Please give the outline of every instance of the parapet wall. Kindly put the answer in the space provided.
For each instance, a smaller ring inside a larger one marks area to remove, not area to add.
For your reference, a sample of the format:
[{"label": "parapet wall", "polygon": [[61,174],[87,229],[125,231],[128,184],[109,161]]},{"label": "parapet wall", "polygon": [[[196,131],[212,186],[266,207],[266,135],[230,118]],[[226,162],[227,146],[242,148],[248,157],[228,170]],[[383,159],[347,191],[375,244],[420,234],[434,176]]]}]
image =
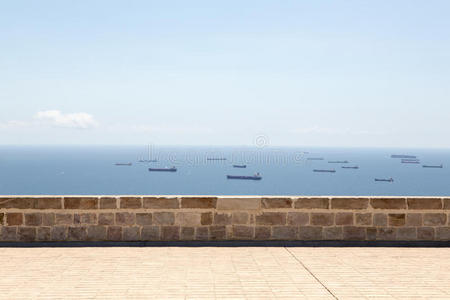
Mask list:
[{"label": "parapet wall", "polygon": [[141,241],[214,240],[316,240],[407,241],[450,241],[450,198],[413,197],[307,197],[181,196],[0,196],[0,241],[26,242],[41,241]]}]

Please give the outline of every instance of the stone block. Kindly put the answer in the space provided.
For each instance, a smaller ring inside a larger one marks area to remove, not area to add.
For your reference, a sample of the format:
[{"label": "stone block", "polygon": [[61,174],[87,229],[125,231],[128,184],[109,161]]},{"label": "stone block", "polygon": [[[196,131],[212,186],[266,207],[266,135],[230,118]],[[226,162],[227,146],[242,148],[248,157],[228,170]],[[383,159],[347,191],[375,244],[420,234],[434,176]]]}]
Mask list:
[{"label": "stone block", "polygon": [[85,241],[87,238],[87,228],[86,226],[83,226],[79,227],[68,227],[68,240],[71,241]]},{"label": "stone block", "polygon": [[51,240],[54,241],[66,241],[68,236],[68,228],[65,226],[55,226],[51,227]]},{"label": "stone block", "polygon": [[349,209],[354,210],[367,209],[368,207],[369,199],[365,198],[332,198],[331,201],[331,208],[334,209]]},{"label": "stone block", "polygon": [[439,198],[408,198],[407,201],[408,205],[408,209],[414,210],[421,209],[419,210],[426,209],[441,209],[443,208],[442,204],[442,200]]},{"label": "stone block", "polygon": [[302,240],[322,240],[323,238],[323,228],[318,226],[303,226],[299,227],[299,239]]},{"label": "stone block", "polygon": [[128,226],[122,228],[122,240],[125,241],[138,241],[141,239],[140,232],[140,227],[136,226]]},{"label": "stone block", "polygon": [[99,213],[98,220],[98,224],[101,225],[114,225],[114,213]]},{"label": "stone block", "polygon": [[44,213],[42,216],[42,225],[45,226],[51,226],[55,225],[55,214],[53,213]]},{"label": "stone block", "polygon": [[255,229],[255,239],[258,240],[266,240],[270,239],[271,235],[271,228],[268,226],[256,226]]},{"label": "stone block", "polygon": [[136,213],[136,224],[139,225],[152,225],[152,214],[150,213]]},{"label": "stone block", "polygon": [[137,209],[142,208],[142,198],[140,197],[120,197],[120,208],[123,209]]},{"label": "stone block", "polygon": [[446,210],[450,210],[450,198],[445,198],[443,199],[444,209]]},{"label": "stone block", "polygon": [[85,224],[90,225],[97,224],[97,215],[94,213],[84,213],[78,214],[80,213],[75,213],[74,216],[74,224]]},{"label": "stone block", "polygon": [[249,217],[248,213],[244,212],[235,212],[233,213],[232,214],[232,223],[235,224],[247,224],[249,221]]},{"label": "stone block", "polygon": [[26,213],[24,214],[25,220],[25,225],[30,226],[38,226],[42,225],[42,214],[40,213]]},{"label": "stone block", "polygon": [[372,208],[377,209],[406,209],[406,199],[404,198],[371,198],[370,201]]},{"label": "stone block", "polygon": [[405,214],[399,213],[401,214],[388,214],[388,222],[389,226],[405,226],[406,220],[406,214]]},{"label": "stone block", "polygon": [[195,239],[198,240],[208,240],[209,238],[209,227],[197,227],[195,230]]},{"label": "stone block", "polygon": [[98,198],[96,197],[64,197],[64,208],[67,209],[80,209],[84,210],[93,209],[97,209],[98,207]]},{"label": "stone block", "polygon": [[261,199],[259,198],[248,198],[244,197],[240,198],[232,198],[220,197],[217,201],[217,209],[220,210],[256,210],[260,209],[261,205]]},{"label": "stone block", "polygon": [[155,212],[153,215],[153,224],[156,225],[174,225],[175,223],[175,214],[172,212]]},{"label": "stone block", "polygon": [[213,224],[218,225],[228,225],[232,224],[232,214],[230,213],[215,213],[214,215]]},{"label": "stone block", "polygon": [[99,201],[100,201],[100,209],[116,209],[117,207],[117,198],[113,197],[101,197]]},{"label": "stone block", "polygon": [[193,212],[178,212],[180,213],[176,213],[176,218],[175,222],[177,225],[184,226],[197,226],[201,225],[201,213]]},{"label": "stone block", "polygon": [[37,198],[36,201],[36,208],[39,209],[62,209],[62,197],[58,197],[60,198]]},{"label": "stone block", "polygon": [[15,226],[10,227],[6,226],[2,226],[1,228],[0,226],[1,233],[1,237],[2,241],[17,241],[17,227]]},{"label": "stone block", "polygon": [[283,212],[265,212],[260,215],[256,215],[256,224],[259,225],[285,225],[286,223],[286,216],[287,214]]},{"label": "stone block", "polygon": [[135,215],[134,213],[124,212],[118,212],[120,213],[115,213],[115,224],[118,225],[134,225],[136,220]]},{"label": "stone block", "polygon": [[110,241],[122,241],[122,227],[118,226],[108,226],[107,231],[107,240]]},{"label": "stone block", "polygon": [[377,228],[373,227],[367,227],[366,230],[366,239],[370,241],[376,240],[377,236]]},{"label": "stone block", "polygon": [[195,227],[181,227],[181,231],[180,238],[182,240],[194,240],[195,238]]},{"label": "stone block", "polygon": [[439,227],[437,228],[436,229],[436,239],[439,240],[446,241],[450,241],[450,227]]},{"label": "stone block", "polygon": [[50,241],[51,239],[51,227],[38,227],[37,230],[37,235],[36,239],[39,241]]},{"label": "stone block", "polygon": [[385,228],[378,228],[377,231],[377,240],[388,241],[396,240],[397,232],[398,231],[394,228],[387,227]]},{"label": "stone block", "polygon": [[141,232],[141,240],[146,241],[155,241],[160,240],[160,230],[159,226],[143,226]]},{"label": "stone block", "polygon": [[351,212],[339,212],[335,214],[335,224],[338,225],[352,225],[354,224],[354,220],[353,213]]},{"label": "stone block", "polygon": [[309,222],[309,214],[305,212],[289,212],[287,215],[287,224],[290,225],[300,226],[307,225]]},{"label": "stone block", "polygon": [[161,229],[161,239],[165,241],[175,241],[180,239],[180,227],[178,226],[162,226]]},{"label": "stone block", "polygon": [[36,227],[18,227],[18,235],[17,233],[18,241],[30,242],[36,240]]},{"label": "stone block", "polygon": [[295,240],[297,237],[298,231],[298,227],[294,226],[273,226],[272,230],[272,234],[271,238],[277,240]]},{"label": "stone block", "polygon": [[233,225],[232,228],[232,234],[233,238],[238,239],[253,239],[254,235],[254,228],[253,226],[239,225]]},{"label": "stone block", "polygon": [[422,226],[422,214],[420,213],[408,213],[406,216],[406,226]]},{"label": "stone block", "polygon": [[293,202],[291,198],[262,198],[261,200],[262,208],[264,209],[268,209],[287,208],[292,208],[292,202]]},{"label": "stone block", "polygon": [[4,213],[0,213],[0,225],[3,225],[4,223]]},{"label": "stone block", "polygon": [[343,228],[343,239],[346,240],[365,240],[366,238],[366,228],[362,227],[350,226],[346,226],[344,227]]},{"label": "stone block", "polygon": [[201,225],[211,225],[212,223],[213,216],[212,213],[208,212],[209,213],[201,213]]},{"label": "stone block", "polygon": [[89,226],[87,229],[87,239],[93,241],[103,241],[107,239],[107,233],[106,226],[96,225],[92,226]]},{"label": "stone block", "polygon": [[1,197],[0,200],[0,209],[4,208],[5,209],[9,209],[13,208],[18,209],[31,209],[35,208],[37,200],[36,198],[31,198],[21,197],[17,198],[17,197],[12,198],[6,197]]},{"label": "stone block", "polygon": [[402,241],[412,241],[417,239],[417,231],[415,227],[403,227],[397,229],[397,240]]},{"label": "stone block", "polygon": [[443,213],[426,213],[424,214],[423,215],[423,224],[426,226],[441,226],[446,224],[447,220],[447,215]]},{"label": "stone block", "polygon": [[226,226],[210,226],[210,240],[225,240],[226,238]]},{"label": "stone block", "polygon": [[6,216],[6,224],[9,226],[22,225],[23,223],[23,214],[21,213],[7,213]]},{"label": "stone block", "polygon": [[313,225],[326,226],[330,226],[334,224],[334,213],[311,213],[311,217],[310,224]]},{"label": "stone block", "polygon": [[182,197],[181,200],[181,208],[187,208],[206,209],[211,209],[216,208],[217,197]]},{"label": "stone block", "polygon": [[174,198],[156,197],[144,197],[143,200],[143,206],[144,208],[153,209],[178,209],[179,207],[179,203],[178,198]]},{"label": "stone block", "polygon": [[329,198],[299,198],[295,201],[294,206],[294,208],[299,209],[329,209]]},{"label": "stone block", "polygon": [[343,231],[342,227],[324,227],[323,230],[323,239],[326,240],[342,240],[343,238]]},{"label": "stone block", "polygon": [[58,225],[69,225],[73,224],[73,216],[72,214],[62,213],[56,213],[55,216],[55,224]]},{"label": "stone block", "polygon": [[417,230],[417,236],[418,240],[434,240],[435,238],[435,231],[433,227],[418,227]]}]

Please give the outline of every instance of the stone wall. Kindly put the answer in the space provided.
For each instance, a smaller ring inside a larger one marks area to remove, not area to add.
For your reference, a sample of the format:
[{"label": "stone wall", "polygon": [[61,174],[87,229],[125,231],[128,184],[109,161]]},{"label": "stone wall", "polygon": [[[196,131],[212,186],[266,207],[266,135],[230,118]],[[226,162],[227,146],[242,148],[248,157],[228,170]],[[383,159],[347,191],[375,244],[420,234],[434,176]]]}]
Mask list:
[{"label": "stone wall", "polygon": [[450,241],[450,198],[414,197],[305,197],[179,196],[0,196],[0,241],[146,241],[207,240],[308,240],[415,241]]}]

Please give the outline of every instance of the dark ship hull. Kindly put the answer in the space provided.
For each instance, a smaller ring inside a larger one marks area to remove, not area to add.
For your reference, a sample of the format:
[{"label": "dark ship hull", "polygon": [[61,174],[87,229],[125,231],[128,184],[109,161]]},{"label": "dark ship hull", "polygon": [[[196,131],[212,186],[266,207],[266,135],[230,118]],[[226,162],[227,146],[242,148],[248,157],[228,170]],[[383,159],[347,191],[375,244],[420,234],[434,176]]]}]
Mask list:
[{"label": "dark ship hull", "polygon": [[151,168],[147,169],[150,171],[163,172],[176,172],[177,170],[177,168],[173,167],[171,168]]},{"label": "dark ship hull", "polygon": [[260,176],[239,176],[231,175],[227,175],[227,179],[232,179],[249,180],[260,180],[263,178]]}]

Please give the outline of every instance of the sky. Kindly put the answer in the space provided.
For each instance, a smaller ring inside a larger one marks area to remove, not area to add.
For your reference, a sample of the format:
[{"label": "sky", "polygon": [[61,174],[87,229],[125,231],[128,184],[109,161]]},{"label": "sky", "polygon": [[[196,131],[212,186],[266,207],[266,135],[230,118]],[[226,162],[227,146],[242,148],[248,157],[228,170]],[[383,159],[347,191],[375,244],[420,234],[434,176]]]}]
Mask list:
[{"label": "sky", "polygon": [[111,1],[20,0],[0,2],[0,145],[69,144],[93,145],[97,144],[218,145],[323,146],[334,147],[397,147],[446,148],[450,146],[450,1],[383,0],[251,1]]}]

